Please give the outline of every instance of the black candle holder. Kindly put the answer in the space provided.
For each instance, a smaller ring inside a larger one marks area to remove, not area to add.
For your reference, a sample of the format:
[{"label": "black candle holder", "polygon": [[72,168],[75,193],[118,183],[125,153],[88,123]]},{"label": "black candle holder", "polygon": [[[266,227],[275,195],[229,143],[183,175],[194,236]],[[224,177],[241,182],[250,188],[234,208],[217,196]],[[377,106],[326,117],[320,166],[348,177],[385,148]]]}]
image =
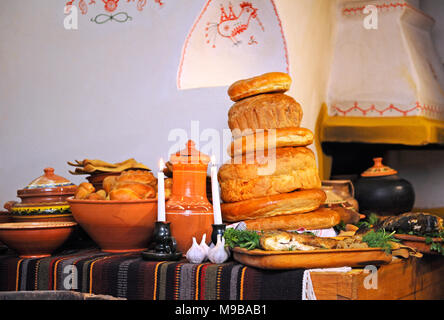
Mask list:
[{"label": "black candle holder", "polygon": [[218,244],[217,243],[217,236],[220,235],[221,235],[221,238],[224,234],[226,229],[226,225],[224,224],[212,224],[213,232],[212,230],[211,240],[214,245]]},{"label": "black candle holder", "polygon": [[170,226],[170,222],[166,222],[156,221],[153,235],[152,242],[149,249],[142,252],[142,256],[145,260],[166,261],[173,261],[178,260],[182,257],[182,253],[180,251],[176,251],[177,245],[175,238],[171,235]]}]

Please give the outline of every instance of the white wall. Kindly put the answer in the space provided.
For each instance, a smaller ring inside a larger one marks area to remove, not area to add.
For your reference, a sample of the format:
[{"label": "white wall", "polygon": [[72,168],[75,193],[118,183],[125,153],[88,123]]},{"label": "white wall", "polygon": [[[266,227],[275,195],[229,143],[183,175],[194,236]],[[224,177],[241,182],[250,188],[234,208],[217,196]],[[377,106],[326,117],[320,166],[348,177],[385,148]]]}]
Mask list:
[{"label": "white wall", "polygon": [[[200,131],[206,128],[227,129],[227,112],[231,105],[224,87],[180,91],[176,90],[176,73],[183,42],[197,14],[204,4],[204,0],[183,1],[165,0],[166,6],[159,11],[154,1],[149,0],[143,12],[132,11],[133,21],[121,24],[109,22],[99,26],[80,15],[78,30],[69,32],[63,28],[63,1],[40,0],[36,1],[14,0],[1,0],[0,8],[0,204],[15,199],[16,192],[42,173],[43,167],[52,166],[57,173],[76,183],[84,182],[84,176],[71,176],[66,161],[77,159],[94,158],[115,162],[132,157],[155,169],[160,157],[167,158],[172,142],[167,142],[170,129],[183,128],[189,132],[191,120],[200,120]],[[336,0],[277,0],[276,4],[281,16],[287,39],[293,85],[289,93],[302,104],[304,111],[303,126],[313,129],[320,105],[325,101],[325,90],[332,44],[333,16]]]},{"label": "white wall", "polygon": [[435,25],[432,34],[438,54],[439,54],[444,65],[444,1],[436,0],[420,0],[420,8],[430,15],[434,17],[435,21]]}]

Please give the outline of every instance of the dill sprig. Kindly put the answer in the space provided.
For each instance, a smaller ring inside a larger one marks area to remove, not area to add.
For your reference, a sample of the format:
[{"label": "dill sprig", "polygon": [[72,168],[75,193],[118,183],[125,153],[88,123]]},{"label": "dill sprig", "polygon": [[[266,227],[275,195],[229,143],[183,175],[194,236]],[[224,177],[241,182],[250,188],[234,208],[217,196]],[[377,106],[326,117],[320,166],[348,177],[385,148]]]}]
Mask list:
[{"label": "dill sprig", "polygon": [[386,232],[385,229],[381,229],[377,231],[373,230],[372,230],[367,233],[362,237],[362,241],[367,243],[368,246],[372,248],[381,248],[387,253],[391,253],[392,247],[391,242],[399,242],[401,241],[393,237],[394,233],[395,235],[395,231],[390,233]]},{"label": "dill sprig", "polygon": [[238,247],[244,248],[248,250],[251,250],[256,248],[260,248],[260,236],[257,232],[245,230],[236,230],[233,228],[227,228],[224,234],[225,244],[231,248]]}]

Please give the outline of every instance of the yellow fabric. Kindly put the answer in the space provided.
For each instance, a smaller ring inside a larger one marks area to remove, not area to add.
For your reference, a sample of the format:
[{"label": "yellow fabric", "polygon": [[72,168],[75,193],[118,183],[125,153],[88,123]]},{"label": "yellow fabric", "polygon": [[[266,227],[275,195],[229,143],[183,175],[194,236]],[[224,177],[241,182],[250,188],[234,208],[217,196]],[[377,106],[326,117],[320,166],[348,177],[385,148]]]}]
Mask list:
[{"label": "yellow fabric", "polygon": [[431,120],[421,117],[387,117],[383,118],[367,117],[355,117],[329,116],[327,110],[327,105],[323,103],[316,123],[315,132],[315,144],[318,156],[319,174],[322,180],[330,179],[332,162],[332,157],[323,153],[322,146],[322,142],[344,142],[367,143],[390,144],[398,144],[414,146],[423,146],[429,144],[444,144],[444,121]]},{"label": "yellow fabric", "polygon": [[444,144],[444,121],[431,120],[421,117],[386,117],[382,118],[370,117],[356,117],[328,116],[327,107],[324,103],[321,109],[320,114],[318,118],[319,126],[318,138],[320,143],[325,142],[347,142],[370,143],[393,144],[400,144],[414,146],[421,146],[429,144]]}]

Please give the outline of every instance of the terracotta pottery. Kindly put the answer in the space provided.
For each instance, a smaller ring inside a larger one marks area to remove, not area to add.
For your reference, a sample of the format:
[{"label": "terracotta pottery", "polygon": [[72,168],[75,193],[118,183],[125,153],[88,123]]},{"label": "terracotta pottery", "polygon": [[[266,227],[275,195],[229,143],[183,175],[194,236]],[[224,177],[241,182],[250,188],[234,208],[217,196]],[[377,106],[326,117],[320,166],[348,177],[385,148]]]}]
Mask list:
[{"label": "terracotta pottery", "polygon": [[55,174],[53,168],[48,167],[44,169],[44,175],[41,176],[35,179],[23,189],[17,191],[17,196],[22,199],[22,204],[27,203],[44,203],[65,202],[67,198],[73,196],[77,186],[68,180]]},{"label": "terracotta pottery", "polygon": [[172,236],[176,238],[178,251],[186,253],[191,246],[193,236],[199,241],[205,233],[207,239],[211,239],[212,225],[214,221],[213,208],[207,197],[207,168],[210,161],[210,157],[196,150],[194,142],[189,139],[185,149],[178,152],[170,156],[170,161],[173,167],[173,184],[172,193],[169,199],[166,203],[166,218],[171,224],[171,230]]},{"label": "terracotta pottery", "polygon": [[123,252],[142,251],[147,249],[152,235],[155,223],[157,219],[157,199],[153,199],[129,201],[95,200],[79,200],[70,198],[67,200],[70,205],[74,218],[85,231],[98,245],[103,252]]},{"label": "terracotta pottery", "polygon": [[6,223],[11,222],[11,216],[9,212],[7,211],[0,211],[0,223]]},{"label": "terracotta pottery", "polygon": [[17,191],[17,196],[21,199],[20,203],[16,201],[8,201],[4,206],[11,214],[12,221],[22,222],[29,221],[51,222],[52,221],[74,221],[72,217],[71,211],[66,199],[74,195],[77,186],[68,180],[55,174],[53,168],[44,168],[44,175],[35,179],[24,188]]},{"label": "terracotta pottery", "polygon": [[331,187],[332,192],[339,196],[341,198],[348,203],[348,206],[352,206],[357,212],[359,210],[359,206],[358,202],[355,198],[355,193],[354,186],[351,180],[322,180],[322,187],[325,188]]},{"label": "terracotta pottery", "polygon": [[394,215],[400,214],[411,211],[413,207],[415,199],[415,194],[412,185],[406,180],[401,178],[397,175],[397,171],[382,164],[382,158],[374,158],[374,166],[362,173],[360,178],[355,183],[356,198],[359,204],[360,212],[366,214],[374,213],[381,216]]},{"label": "terracotta pottery", "polygon": [[13,222],[0,224],[0,240],[10,248],[16,251],[21,258],[38,258],[50,256],[52,252],[61,246],[69,237],[77,223],[73,222]]},{"label": "terracotta pottery", "polygon": [[341,217],[341,221],[347,224],[354,224],[358,222],[361,218],[366,217],[358,212],[358,203],[354,196],[354,188],[352,182],[349,180],[323,180],[322,183],[322,189],[326,194],[327,198],[322,207],[328,208],[333,210],[339,213]]}]

